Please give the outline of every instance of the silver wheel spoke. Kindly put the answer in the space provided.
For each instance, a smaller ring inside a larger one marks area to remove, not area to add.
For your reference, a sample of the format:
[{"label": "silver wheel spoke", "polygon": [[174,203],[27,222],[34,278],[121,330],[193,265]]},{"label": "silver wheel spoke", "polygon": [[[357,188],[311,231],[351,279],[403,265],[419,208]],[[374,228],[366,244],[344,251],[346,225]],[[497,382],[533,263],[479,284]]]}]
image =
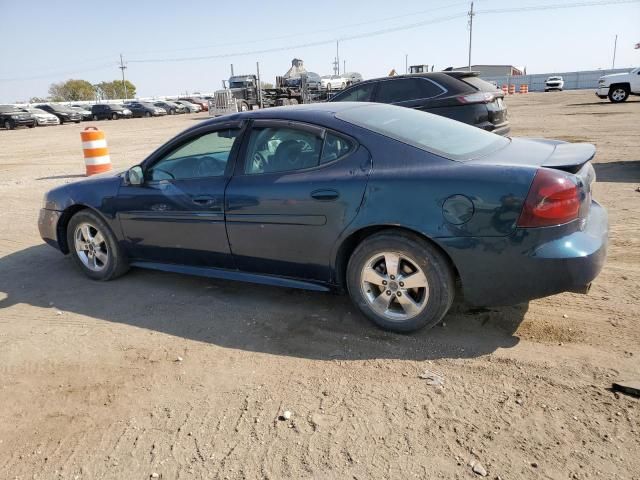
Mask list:
[{"label": "silver wheel spoke", "polygon": [[96,245],[99,245],[103,243],[104,242],[104,238],[101,232],[99,231],[97,231],[95,237],[94,235],[93,239]]},{"label": "silver wheel spoke", "polygon": [[107,262],[108,258],[107,254],[99,250],[95,252],[95,256],[104,266]]},{"label": "silver wheel spoke", "polygon": [[380,312],[384,314],[388,309],[390,304],[393,297],[391,295],[387,295],[384,289],[381,294],[377,296],[373,303],[374,308]]},{"label": "silver wheel spoke", "polygon": [[384,253],[385,264],[388,277],[392,275],[396,278],[398,274],[399,262],[400,260],[398,255],[394,253]]},{"label": "silver wheel spoke", "polygon": [[362,277],[362,281],[376,285],[383,285],[383,281],[387,281],[387,277],[381,274],[372,267],[369,266],[364,269]]},{"label": "silver wheel spoke", "polygon": [[416,314],[421,310],[420,305],[415,302],[410,296],[405,293],[402,295],[396,297],[396,299],[408,316],[412,316]]},{"label": "silver wheel spoke", "polygon": [[403,283],[405,289],[416,288],[423,288],[427,286],[427,280],[425,276],[422,271],[418,271],[408,276],[400,276],[399,281]]},{"label": "silver wheel spoke", "polygon": [[89,225],[84,224],[81,229],[82,235],[82,236],[85,242],[90,242],[92,238],[90,232]]}]

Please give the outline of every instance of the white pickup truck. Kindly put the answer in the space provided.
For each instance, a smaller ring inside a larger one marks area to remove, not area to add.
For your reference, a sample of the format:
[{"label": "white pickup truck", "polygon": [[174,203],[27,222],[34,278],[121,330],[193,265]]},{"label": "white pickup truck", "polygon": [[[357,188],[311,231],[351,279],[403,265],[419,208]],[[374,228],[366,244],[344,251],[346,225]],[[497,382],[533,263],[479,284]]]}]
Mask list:
[{"label": "white pickup truck", "polygon": [[599,78],[598,82],[598,86],[595,93],[599,98],[603,99],[607,98],[614,103],[618,103],[626,101],[629,95],[640,95],[640,66],[626,73],[621,73],[606,75]]}]

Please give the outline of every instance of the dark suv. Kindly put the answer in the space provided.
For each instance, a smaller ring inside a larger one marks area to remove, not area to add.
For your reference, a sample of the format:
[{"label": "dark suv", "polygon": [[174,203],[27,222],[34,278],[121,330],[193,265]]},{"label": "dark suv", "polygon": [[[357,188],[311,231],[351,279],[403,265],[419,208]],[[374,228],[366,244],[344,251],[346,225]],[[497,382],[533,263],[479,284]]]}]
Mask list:
[{"label": "dark suv", "polygon": [[132,114],[130,110],[118,104],[97,104],[92,106],[91,112],[92,114],[92,118],[94,121],[106,119],[110,119],[114,120],[124,118],[131,118]]},{"label": "dark suv", "polygon": [[34,116],[29,113],[19,109],[12,105],[0,105],[0,126],[8,130],[11,130],[18,126],[25,126],[32,128],[36,126],[36,120]]},{"label": "dark suv", "polygon": [[439,115],[459,121],[502,135],[507,135],[510,130],[503,93],[491,84],[479,78],[477,72],[461,71],[447,71],[386,77],[359,82],[341,92],[329,100],[330,102],[353,101],[387,103],[419,110]]},{"label": "dark suv", "polygon": [[80,123],[82,120],[82,116],[79,112],[72,110],[68,107],[63,105],[51,104],[43,104],[41,105],[36,105],[36,108],[43,110],[54,115],[59,118],[60,124],[73,122],[74,123]]}]

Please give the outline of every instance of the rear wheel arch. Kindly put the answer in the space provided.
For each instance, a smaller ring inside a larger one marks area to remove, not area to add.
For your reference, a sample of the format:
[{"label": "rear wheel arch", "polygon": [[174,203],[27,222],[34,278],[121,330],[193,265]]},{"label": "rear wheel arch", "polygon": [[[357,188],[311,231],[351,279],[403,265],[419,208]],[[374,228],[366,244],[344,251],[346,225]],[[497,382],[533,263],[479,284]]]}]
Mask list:
[{"label": "rear wheel arch", "polygon": [[449,254],[436,242],[426,235],[417,231],[408,228],[391,225],[377,225],[364,227],[353,232],[343,239],[336,252],[334,264],[335,283],[342,289],[346,290],[346,283],[347,267],[350,258],[355,250],[363,241],[372,236],[381,233],[398,233],[427,243],[434,247],[446,259],[454,274],[457,282],[461,277],[456,266]]}]

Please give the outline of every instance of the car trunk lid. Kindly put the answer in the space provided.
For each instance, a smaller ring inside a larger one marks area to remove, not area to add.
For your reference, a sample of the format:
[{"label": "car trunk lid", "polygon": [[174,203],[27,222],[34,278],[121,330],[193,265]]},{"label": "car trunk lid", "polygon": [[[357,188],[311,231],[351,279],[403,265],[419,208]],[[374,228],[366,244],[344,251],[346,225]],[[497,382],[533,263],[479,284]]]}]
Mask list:
[{"label": "car trunk lid", "polygon": [[486,163],[511,166],[538,168],[542,167],[562,171],[574,177],[581,194],[581,204],[578,218],[585,218],[588,214],[591,202],[592,192],[592,186],[596,177],[591,161],[595,157],[596,150],[594,145],[586,143],[568,143],[556,140],[513,138],[508,146],[496,152],[467,162],[479,164]]}]

